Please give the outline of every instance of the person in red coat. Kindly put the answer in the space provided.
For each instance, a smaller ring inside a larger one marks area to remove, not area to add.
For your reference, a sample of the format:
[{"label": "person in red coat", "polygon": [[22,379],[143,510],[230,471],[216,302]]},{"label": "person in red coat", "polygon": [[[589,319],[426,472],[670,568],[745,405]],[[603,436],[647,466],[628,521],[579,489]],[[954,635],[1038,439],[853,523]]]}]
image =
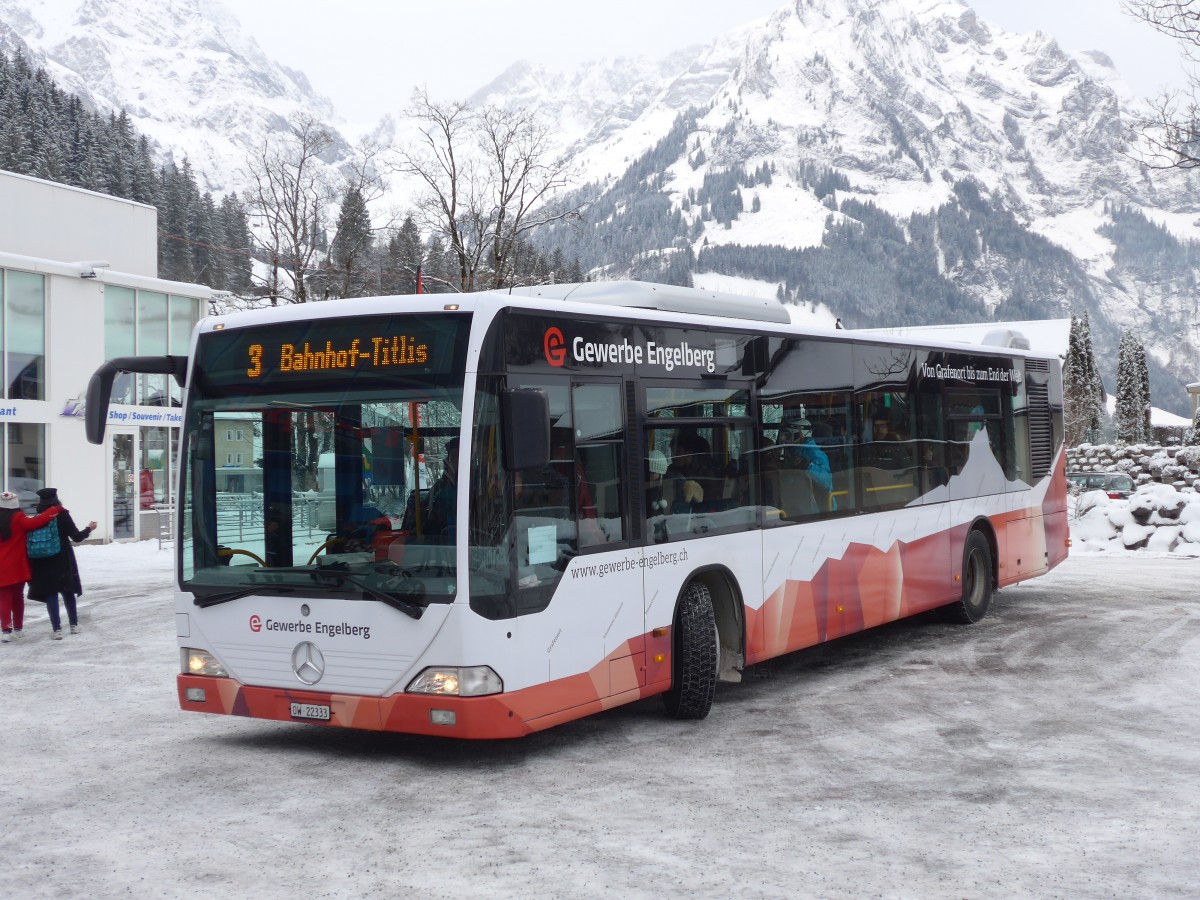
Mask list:
[{"label": "person in red coat", "polygon": [[20,636],[23,628],[24,610],[24,587],[31,575],[26,549],[26,537],[28,533],[52,521],[61,511],[62,507],[54,507],[31,518],[19,509],[19,498],[12,492],[6,491],[0,494],[0,624],[1,638],[5,643]]}]

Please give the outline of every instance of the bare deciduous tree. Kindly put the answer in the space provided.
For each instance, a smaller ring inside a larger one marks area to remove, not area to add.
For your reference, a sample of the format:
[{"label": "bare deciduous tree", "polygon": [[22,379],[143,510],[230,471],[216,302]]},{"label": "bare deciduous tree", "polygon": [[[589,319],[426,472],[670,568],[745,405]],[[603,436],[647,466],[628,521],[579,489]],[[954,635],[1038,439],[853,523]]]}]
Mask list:
[{"label": "bare deciduous tree", "polygon": [[504,110],[494,106],[475,110],[462,102],[440,103],[432,100],[423,88],[416,91],[406,115],[417,123],[420,135],[415,144],[398,150],[397,170],[419,180],[424,187],[416,202],[418,224],[427,232],[442,235],[458,265],[462,291],[505,286],[513,281],[512,265],[521,237],[541,225],[577,215],[577,210],[551,209],[546,203],[556,190],[569,185],[571,174],[564,158],[555,153],[549,128],[529,109]]},{"label": "bare deciduous tree", "polygon": [[299,114],[290,119],[287,134],[269,136],[249,161],[249,176],[254,185],[248,197],[248,204],[266,232],[259,237],[260,250],[266,254],[270,269],[264,287],[271,304],[307,302],[306,277],[320,248],[324,220],[327,210],[337,197],[336,185],[320,159],[332,148],[334,139],[328,128],[311,116]]},{"label": "bare deciduous tree", "polygon": [[[1187,77],[1187,86],[1184,90],[1166,91],[1148,101],[1150,109],[1146,116],[1134,122],[1144,141],[1144,148],[1140,154],[1141,160],[1151,168],[1194,168],[1200,165],[1200,82],[1194,74]],[[1126,12],[1180,43],[1183,58],[1193,64],[1200,63],[1200,5],[1192,0],[1123,0],[1122,6]]]}]

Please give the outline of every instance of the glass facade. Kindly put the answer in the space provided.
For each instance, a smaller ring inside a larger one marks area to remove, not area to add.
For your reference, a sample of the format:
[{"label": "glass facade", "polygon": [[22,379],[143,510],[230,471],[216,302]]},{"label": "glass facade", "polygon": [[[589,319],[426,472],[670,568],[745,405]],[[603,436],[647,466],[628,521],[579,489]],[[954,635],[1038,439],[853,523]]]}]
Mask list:
[{"label": "glass facade", "polygon": [[[52,279],[43,274],[0,268],[0,376],[3,380],[3,401],[47,401],[47,311]],[[107,284],[103,286],[104,359],[138,355],[187,354],[192,330],[205,310],[202,300]],[[114,476],[112,538],[133,538],[136,513],[172,504],[172,477],[178,449],[178,428],[140,426],[135,433],[113,434]],[[25,510],[32,511],[38,500],[35,492],[46,485],[47,440],[51,427],[44,423],[14,421],[18,406],[5,408],[0,426],[0,488],[17,493]],[[180,387],[165,376],[119,376],[114,383],[112,403],[180,407],[183,399]]]},{"label": "glass facade", "polygon": [[3,322],[0,328],[4,350],[5,399],[39,400],[45,399],[45,275],[9,270],[0,270],[0,278],[2,282]]},{"label": "glass facade", "polygon": [[[136,333],[137,355],[156,356],[167,354],[169,345],[168,298],[166,294],[148,291],[138,291],[136,302]],[[170,405],[170,397],[167,390],[168,375],[138,375],[139,386],[136,402],[141,405],[160,406]]]},{"label": "glass facade", "polygon": [[[134,538],[133,519],[138,519],[143,539],[159,528],[158,510],[174,505],[173,487],[175,466],[178,458],[179,429],[156,426],[138,428],[135,435],[114,435],[113,456],[116,470],[114,484],[120,483],[114,495],[114,538]],[[105,290],[105,358],[129,356],[187,355],[193,329],[204,311],[202,301],[158,292],[106,285]],[[163,375],[121,375],[114,382],[112,402],[148,406],[183,406],[182,390],[173,378]]]},{"label": "glass facade", "polygon": [[141,427],[139,431],[138,504],[141,510],[153,509],[156,505],[169,504],[173,499],[171,495],[172,473],[177,445],[178,429],[161,427]]},{"label": "glass facade", "polygon": [[31,513],[38,502],[36,491],[45,486],[44,462],[45,458],[45,426],[41,424],[25,423],[8,423],[0,427],[3,435],[3,444],[0,450],[3,455],[3,467],[5,479],[5,489],[17,493],[23,509]]},{"label": "glass facade", "polygon": [[[136,350],[135,333],[135,291],[129,288],[106,285],[104,289],[105,295],[105,359],[133,356]],[[120,373],[114,381],[111,402],[115,404],[132,404],[134,377],[126,373]]]},{"label": "glass facade", "polygon": [[134,435],[126,433],[112,433],[111,438],[113,471],[111,536],[116,540],[130,539],[134,537],[134,495],[136,489],[133,472]]},{"label": "glass facade", "polygon": [[[45,333],[46,279],[43,275],[0,268],[0,345],[3,349],[2,368],[5,400],[45,400]],[[3,470],[3,489],[12,491],[19,496],[23,508],[31,512],[37,502],[36,490],[45,486],[45,424],[9,422],[0,426],[0,464]]]},{"label": "glass facade", "polygon": [[[192,329],[197,321],[197,305],[195,301],[177,296],[169,296],[168,329],[168,353],[178,356],[188,354]],[[182,389],[173,378],[168,378],[168,386],[170,393],[170,402],[172,406],[181,406],[183,398]]]},{"label": "glass facade", "polygon": [[[187,355],[192,331],[203,312],[201,301],[157,292],[105,285],[105,359],[111,359],[124,356]],[[182,390],[174,380],[164,375],[134,375],[120,374],[114,383],[111,403],[177,407],[182,405]]]},{"label": "glass facade", "polygon": [[[157,292],[105,285],[105,358],[110,359],[125,356],[184,355],[188,353],[192,330],[203,313],[202,301]],[[132,538],[135,508],[141,521],[142,538],[158,523],[144,517],[161,508],[174,504],[173,475],[178,453],[178,429],[166,427],[139,427],[135,441],[133,435],[114,435],[114,468],[127,470],[115,472],[114,517],[114,538]],[[137,375],[119,374],[114,383],[111,403],[181,407],[183,401],[182,390],[172,377],[161,375]]]}]

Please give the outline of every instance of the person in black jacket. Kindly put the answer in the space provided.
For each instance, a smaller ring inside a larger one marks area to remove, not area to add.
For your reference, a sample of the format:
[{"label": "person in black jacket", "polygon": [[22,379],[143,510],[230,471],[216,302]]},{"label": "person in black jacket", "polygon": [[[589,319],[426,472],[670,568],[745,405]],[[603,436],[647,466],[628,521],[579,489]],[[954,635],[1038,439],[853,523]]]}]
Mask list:
[{"label": "person in black jacket", "polygon": [[[97,526],[95,521],[89,522],[86,528],[78,530],[68,511],[64,507],[55,520],[59,531],[61,549],[55,556],[29,559],[31,578],[28,590],[29,599],[45,602],[53,630],[53,638],[57,640],[62,638],[58,599],[60,593],[67,612],[71,634],[80,634],[75,598],[82,593],[78,569],[71,541],[78,543],[86,540]],[[37,513],[62,505],[54,488],[44,488],[37,491],[39,498]]]}]

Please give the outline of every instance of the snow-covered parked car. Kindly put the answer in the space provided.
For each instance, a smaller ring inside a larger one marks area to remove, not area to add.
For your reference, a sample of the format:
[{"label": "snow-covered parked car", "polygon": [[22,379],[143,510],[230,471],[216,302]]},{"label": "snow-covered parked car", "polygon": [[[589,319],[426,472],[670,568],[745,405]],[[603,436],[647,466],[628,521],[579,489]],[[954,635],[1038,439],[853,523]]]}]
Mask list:
[{"label": "snow-covered parked car", "polygon": [[1104,490],[1111,499],[1121,499],[1129,497],[1135,488],[1134,481],[1128,474],[1121,472],[1068,472],[1067,477],[1070,490],[1076,494],[1096,490]]}]

